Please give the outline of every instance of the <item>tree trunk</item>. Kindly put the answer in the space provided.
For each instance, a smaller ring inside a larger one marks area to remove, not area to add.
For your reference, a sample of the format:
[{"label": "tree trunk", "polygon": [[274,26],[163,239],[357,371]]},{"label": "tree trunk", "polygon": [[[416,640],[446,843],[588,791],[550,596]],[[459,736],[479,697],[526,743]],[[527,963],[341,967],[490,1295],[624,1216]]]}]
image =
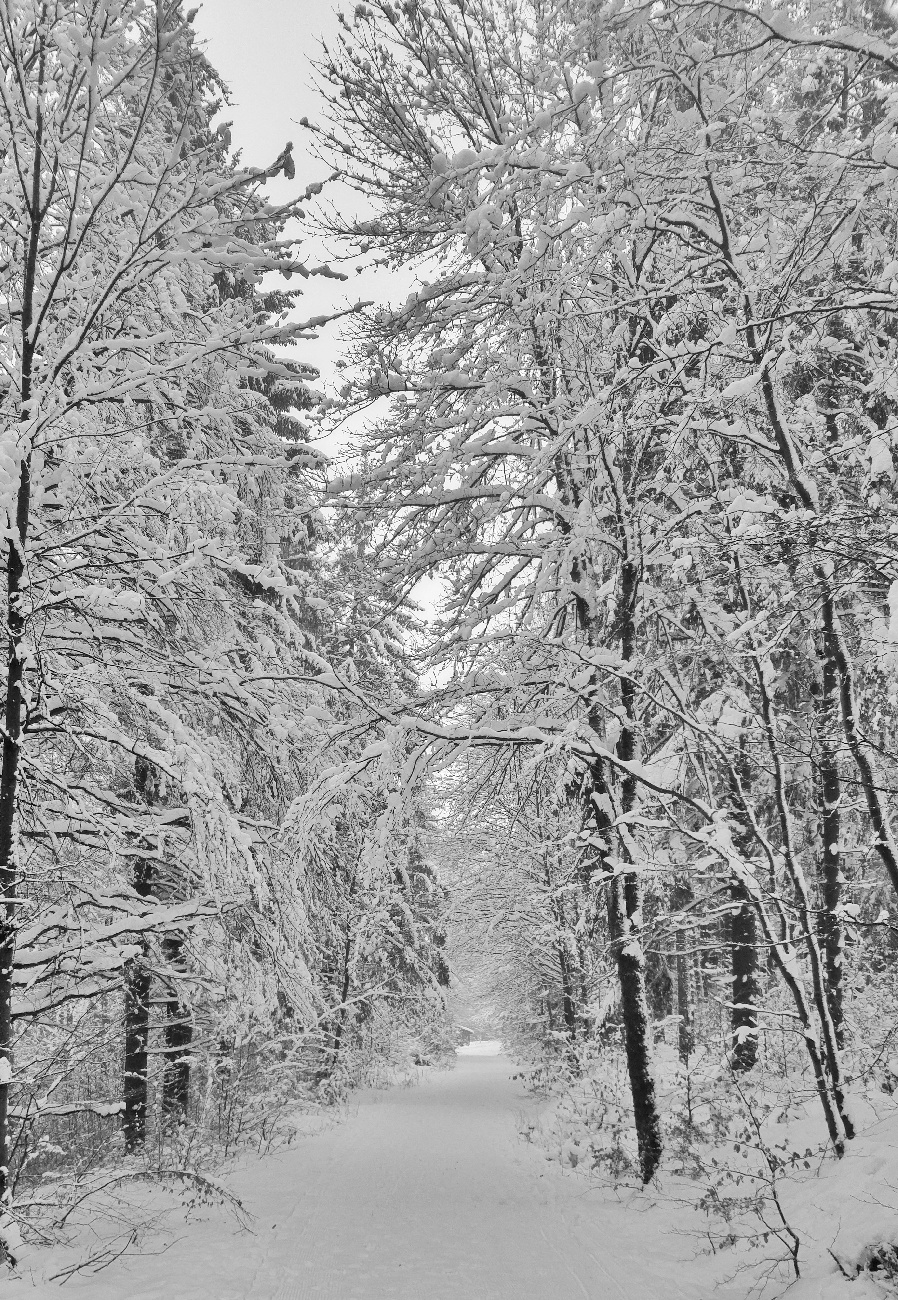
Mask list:
[{"label": "tree trunk", "polygon": [[760,994],[760,980],[757,938],[754,907],[741,883],[735,878],[730,883],[730,895],[733,907],[730,920],[730,933],[732,973],[731,1039],[732,1043],[732,1067],[738,1072],[745,1072],[753,1068],[757,1061],[758,1047],[758,1005]]},{"label": "tree trunk", "polygon": [[[643,918],[641,881],[636,871],[612,872],[608,879],[608,915],[610,936],[619,979],[626,1053],[643,1183],[649,1182],[657,1169],[662,1150],[661,1125],[652,1066],[652,1031],[646,990],[645,959],[642,943]],[[614,632],[620,646],[622,664],[627,665],[636,653],[635,609],[638,596],[639,570],[630,558],[621,564],[620,585]],[[612,825],[613,804],[601,760],[595,760],[591,766],[591,802],[594,821],[605,845],[603,856],[611,854],[612,837],[618,841],[620,858],[632,862],[629,836]],[[622,723],[615,754],[623,762],[631,762],[636,756],[636,689],[629,677],[621,676]],[[636,778],[626,774],[620,782],[619,815],[624,816],[633,810],[636,796]],[[590,722],[598,736],[602,734],[599,719],[590,716]]]},{"label": "tree trunk", "polygon": [[825,1061],[820,1049],[819,1034],[812,1023],[810,1005],[801,981],[794,945],[785,925],[781,934],[777,935],[773,922],[766,908],[757,881],[751,876],[746,876],[745,891],[755,904],[755,912],[762,935],[775,959],[778,970],[792,997],[814,1074],[815,1083],[835,1152],[839,1156],[843,1155],[845,1138],[854,1134],[845,1127],[846,1118],[841,1108],[841,1100],[827,1072]]},{"label": "tree trunk", "polygon": [[18,865],[16,851],[18,772],[23,708],[23,665],[20,651],[26,623],[20,605],[24,566],[22,554],[28,521],[30,496],[30,466],[26,459],[22,467],[17,504],[16,529],[20,543],[10,541],[7,558],[7,620],[9,629],[0,789],[0,893],[3,899],[0,914],[0,1208],[7,1202],[10,1184],[11,1137],[9,1125],[9,1102],[13,1063],[12,1010],[13,976],[17,926]]},{"label": "tree trunk", "polygon": [[[893,834],[884,785],[879,775],[874,752],[866,741],[861,728],[854,665],[842,629],[832,577],[831,561],[815,563],[814,572],[820,594],[820,608],[826,644],[826,658],[831,659],[836,679],[842,731],[846,746],[856,769],[875,837],[874,844],[894,889],[898,894],[898,845]],[[818,524],[824,524],[815,487],[808,478],[778,408],[777,399],[769,370],[762,368],[761,390],[779,453],[794,493],[803,508],[815,516]],[[763,356],[750,306],[745,302],[746,337],[755,362],[760,368]]]},{"label": "tree trunk", "polygon": [[[761,992],[761,986],[756,917],[754,905],[740,879],[735,876],[730,879],[729,888],[732,907],[729,923],[731,956],[731,1019],[732,1069],[741,1073],[752,1069],[757,1062],[758,1048],[758,1008]],[[733,821],[733,843],[745,859],[751,859],[755,845],[746,806],[751,784],[751,774],[743,740],[731,784],[731,790],[735,811]]]},{"label": "tree trunk", "polygon": [[641,906],[641,887],[635,873],[613,878],[609,886],[608,899],[609,925],[615,952],[620,988],[628,1072],[632,1098],[642,1180],[647,1184],[656,1171],[662,1151],[661,1133],[651,1055],[652,1034],[645,981],[645,960],[636,922]]},{"label": "tree trunk", "polygon": [[[774,795],[779,818],[783,861],[794,892],[803,945],[808,955],[814,1002],[820,1025],[823,1055],[831,1086],[832,1096],[845,1137],[853,1138],[855,1130],[845,1104],[840,1054],[829,1010],[824,963],[817,938],[809,892],[800,858],[794,848],[791,817],[786,792],[785,767],[776,733],[774,712],[760,662],[755,658],[755,669],[762,709],[763,724],[772,766]],[[825,597],[824,602],[824,626],[829,637],[831,628],[827,621]],[[835,634],[830,642],[835,652],[838,646]]]},{"label": "tree trunk", "polygon": [[[681,1061],[687,1065],[695,1045],[695,980],[688,935],[684,929],[678,929],[675,935],[675,962],[677,989],[678,1039],[678,1053]],[[674,911],[680,911],[692,902],[692,889],[686,884],[675,884],[671,896],[671,905]]]},{"label": "tree trunk", "polygon": [[[141,954],[130,959],[125,968],[124,1021],[124,1077],[123,1092],[124,1108],[122,1124],[126,1149],[132,1151],[145,1142],[148,1104],[148,1044],[150,1021],[151,978],[147,962],[147,947],[145,939],[141,943]],[[158,800],[159,789],[158,774],[146,760],[139,757],[135,760],[135,790],[146,806],[151,808]],[[156,887],[156,863],[150,858],[136,858],[133,879],[134,889],[140,897],[149,897]]]},{"label": "tree trunk", "polygon": [[[7,547],[7,666],[3,707],[4,729],[0,775],[0,968],[0,1208],[9,1201],[10,1189],[11,1138],[9,1126],[9,1102],[13,1068],[12,1005],[14,960],[16,947],[18,870],[16,836],[19,756],[25,703],[23,691],[24,666],[21,652],[27,622],[22,605],[25,570],[25,552],[31,505],[31,450],[26,444],[20,472],[15,513]],[[34,320],[34,296],[41,229],[41,175],[44,128],[42,96],[45,56],[42,39],[39,58],[38,93],[35,100],[34,149],[30,180],[30,223],[24,261],[21,324],[22,354],[19,392],[22,427],[32,417],[32,372],[36,341],[31,332]]]},{"label": "tree trunk", "polygon": [[325,1077],[330,1077],[336,1069],[341,1051],[347,1013],[346,1003],[350,993],[351,977],[351,955],[352,943],[351,930],[348,929],[344,949],[344,961],[340,994],[340,1005],[338,1010],[337,1021],[334,1031],[329,1061],[326,1068]]},{"label": "tree trunk", "polygon": [[[189,1102],[190,1068],[191,1063],[189,1053],[193,1038],[193,1028],[190,1008],[180,996],[177,985],[173,983],[165,1007],[163,1080],[162,1085],[162,1107],[164,1114],[170,1118],[177,1118],[187,1114]],[[165,936],[162,946],[167,965],[175,971],[183,967],[184,937],[179,934]]]},{"label": "tree trunk", "polygon": [[143,957],[135,957],[128,962],[125,973],[124,1019],[125,1023],[124,1066],[124,1100],[123,1129],[126,1149],[131,1152],[145,1142],[146,1132],[148,1089],[148,1048],[151,978]]},{"label": "tree trunk", "polygon": [[571,974],[570,965],[564,942],[563,936],[559,936],[557,944],[562,992],[562,1013],[566,1031],[572,1045],[576,1043],[578,1022],[576,1001]]},{"label": "tree trunk", "polygon": [[841,842],[841,783],[834,732],[838,722],[838,676],[829,636],[824,636],[822,679],[822,689],[817,720],[819,751],[818,767],[821,838],[820,864],[823,908],[820,930],[825,955],[826,995],[837,1045],[840,1049],[844,1046],[843,967],[845,932],[842,910],[845,880],[843,869]]},{"label": "tree trunk", "polygon": [[356,895],[358,880],[358,863],[349,882],[346,907],[346,920],[343,946],[341,980],[339,994],[340,999],[333,1036],[327,1059],[318,1076],[318,1083],[328,1079],[335,1073],[342,1048],[347,1016],[347,1003],[351,992],[352,976],[353,924],[353,901]]}]

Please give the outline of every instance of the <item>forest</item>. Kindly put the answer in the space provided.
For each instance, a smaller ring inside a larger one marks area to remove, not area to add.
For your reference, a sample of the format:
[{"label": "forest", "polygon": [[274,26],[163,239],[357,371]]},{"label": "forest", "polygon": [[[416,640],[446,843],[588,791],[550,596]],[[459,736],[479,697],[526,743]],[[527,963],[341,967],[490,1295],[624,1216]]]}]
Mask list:
[{"label": "forest", "polygon": [[[130,1184],[170,1183],[187,1196],[228,1200],[213,1173],[239,1151],[268,1148],[292,1112],[338,1107],[354,1090],[446,1064],[461,1022],[504,1043],[551,1118],[527,1135],[566,1169],[647,1195],[689,1198],[712,1253],[765,1261],[765,1286],[799,1279],[811,1246],[795,1206],[814,1177],[834,1189],[861,1142],[879,1151],[898,1140],[898,17],[886,0],[373,0],[341,15],[338,36],[311,56],[325,112],[294,125],[331,175],[325,184],[298,176],[292,142],[270,163],[232,148],[228,89],[180,0],[0,0],[0,499],[5,596],[0,785],[0,1269],[14,1270],[21,1243],[50,1243]],[[857,1248],[828,1252],[852,1296],[898,1286],[898,1155],[884,1169]],[[303,349],[323,328],[337,331],[339,382],[323,382]],[[332,309],[309,317],[302,289],[326,282]],[[374,269],[381,300],[354,300],[355,274]],[[287,203],[268,197],[273,178],[296,187]]]}]

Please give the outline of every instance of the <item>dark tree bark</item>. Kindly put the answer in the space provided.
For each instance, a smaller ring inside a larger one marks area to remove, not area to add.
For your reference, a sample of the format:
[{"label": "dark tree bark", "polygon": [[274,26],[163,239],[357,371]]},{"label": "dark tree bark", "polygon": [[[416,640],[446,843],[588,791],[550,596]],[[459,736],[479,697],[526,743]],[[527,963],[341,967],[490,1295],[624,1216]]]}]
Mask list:
[{"label": "dark tree bark", "polygon": [[[23,708],[23,667],[20,650],[26,623],[19,606],[24,570],[20,547],[10,543],[7,560],[7,617],[9,630],[0,791],[0,893],[3,899],[0,915],[0,1205],[8,1190],[11,1138],[9,1127],[9,1098],[12,1069],[12,1008],[13,974],[17,927],[16,915],[18,880],[15,827],[17,811],[18,774]],[[30,469],[24,463],[18,492],[17,533],[24,540],[28,519],[30,489]]]},{"label": "dark tree bark", "polygon": [[[731,956],[731,1018],[732,1068],[741,1073],[752,1069],[757,1062],[758,1048],[758,1007],[761,994],[761,980],[757,926],[754,905],[739,878],[733,877],[728,885],[732,907],[729,925]],[[751,773],[743,744],[731,785],[734,806],[733,842],[743,857],[750,858],[754,848],[754,838],[748,819],[746,804],[750,789]]]},{"label": "dark tree bark", "polygon": [[820,924],[820,931],[825,957],[826,991],[829,1010],[837,1045],[840,1049],[844,1046],[843,969],[845,930],[842,911],[845,881],[841,845],[841,781],[838,764],[838,750],[835,735],[838,719],[839,682],[830,636],[823,637],[822,688],[819,693],[816,724],[819,751],[818,760],[818,797],[820,812],[821,849],[819,857],[823,908]]},{"label": "dark tree bark", "polygon": [[[652,1066],[652,1025],[646,989],[645,958],[642,942],[643,925],[642,888],[638,872],[625,870],[608,873],[608,917],[611,940],[619,981],[626,1053],[642,1179],[649,1183],[657,1168],[662,1151],[661,1125]],[[636,646],[635,610],[639,576],[636,566],[628,559],[621,565],[621,581],[615,631],[621,648],[621,660],[625,665],[633,659]],[[591,799],[594,822],[610,854],[612,835],[618,840],[620,858],[631,861],[628,843],[612,825],[610,814],[612,803],[601,759],[591,765]],[[636,694],[634,684],[625,676],[620,679],[623,721],[616,747],[617,758],[630,763],[636,756]],[[635,807],[637,778],[626,774],[619,785],[619,813],[624,816]]]},{"label": "dark tree bark", "polygon": [[[774,710],[760,662],[755,658],[755,673],[761,705],[761,713],[773,777],[773,787],[779,823],[784,865],[795,896],[801,936],[809,961],[814,1003],[820,1026],[819,1043],[807,1040],[809,1052],[815,1057],[821,1045],[831,1093],[825,1104],[835,1103],[837,1121],[848,1140],[854,1137],[854,1126],[846,1107],[840,1054],[830,1014],[826,988],[825,963],[817,939],[816,927],[812,919],[812,906],[803,871],[793,843],[791,819],[786,791],[785,766],[776,733]],[[826,614],[830,593],[826,592],[823,600],[824,626],[838,673],[838,641],[837,630],[830,621],[830,615],[835,616],[834,606]],[[839,1155],[844,1149],[844,1144],[838,1135],[833,1141]]]},{"label": "dark tree bark", "polygon": [[[0,792],[0,893],[3,899],[0,915],[0,1205],[8,1190],[11,1141],[9,1125],[9,1100],[13,1048],[12,994],[17,925],[16,915],[18,880],[15,827],[17,811],[18,773],[23,708],[23,667],[20,650],[25,628],[20,602],[24,566],[19,546],[10,543],[7,560],[7,620],[9,629]],[[24,543],[28,520],[30,491],[30,470],[26,462],[22,469],[17,506],[17,533]]]},{"label": "dark tree bark", "polygon": [[644,1183],[649,1182],[657,1168],[662,1151],[662,1140],[651,1056],[652,1026],[646,994],[644,955],[632,919],[641,905],[641,888],[635,874],[616,877],[609,886],[608,901],[609,924],[614,944],[621,996],[626,1054],[637,1136],[641,1175]]},{"label": "dark tree bark", "polygon": [[[831,659],[836,679],[842,732],[846,747],[855,767],[874,833],[873,842],[894,889],[898,894],[898,844],[892,830],[884,785],[878,773],[875,753],[867,741],[860,725],[859,706],[854,664],[842,629],[832,577],[832,570],[828,562],[815,564],[814,573],[819,592],[821,616],[826,643],[826,658]],[[775,390],[769,371],[762,370],[761,389],[777,448],[795,496],[801,506],[816,517],[815,527],[825,525],[825,518],[821,516],[817,491],[799,458],[779,411]],[[746,321],[746,337],[755,361],[760,368],[763,352],[754,322]]]},{"label": "dark tree bark", "polygon": [[133,1151],[145,1141],[147,1120],[149,1009],[151,986],[151,978],[143,958],[130,959],[125,972],[124,1016],[125,1024],[124,1067],[124,1099],[123,1128],[126,1150]]},{"label": "dark tree bark", "polygon": [[760,979],[757,936],[754,907],[740,882],[734,878],[730,883],[730,893],[733,909],[730,920],[730,939],[732,955],[732,1001],[731,1022],[732,1044],[732,1067],[738,1072],[748,1071],[756,1065],[758,1050],[758,1005],[760,994]]},{"label": "dark tree bark", "polygon": [[[188,1112],[190,1081],[190,1049],[193,1039],[193,1028],[191,1010],[180,995],[177,985],[173,984],[165,1005],[162,1099],[162,1108],[165,1115],[173,1119]],[[162,947],[168,967],[175,973],[184,966],[184,937],[179,934],[165,936]]]},{"label": "dark tree bark", "polygon": [[[609,929],[621,993],[621,1010],[641,1172],[644,1184],[649,1182],[657,1169],[662,1151],[661,1125],[652,1066],[652,1034],[646,987],[641,884],[637,872],[607,872]],[[581,586],[592,574],[587,556],[573,558],[571,569],[577,623],[592,646],[617,642],[624,672],[620,679],[621,728],[616,747],[617,758],[630,762],[636,755],[636,687],[625,671],[636,655],[637,644],[636,611],[640,586],[639,542],[633,535],[623,482],[604,448],[598,448],[615,500],[616,525],[622,556],[614,621],[609,638],[594,618]],[[621,859],[629,859],[627,844],[612,826],[610,793],[601,759],[591,763],[590,812],[606,847],[602,857],[610,855],[612,838],[619,842]],[[555,474],[561,498],[577,509],[585,495],[567,456],[559,453],[555,460]],[[625,815],[635,804],[637,779],[626,775],[621,782],[618,812]],[[537,355],[547,381],[547,392],[553,396],[552,367],[538,347]],[[602,718],[590,709],[587,720],[601,741],[603,733]]]},{"label": "dark tree bark", "polygon": [[[123,1131],[127,1150],[132,1151],[145,1142],[148,1104],[148,1044],[150,1024],[151,977],[148,966],[146,944],[144,940],[141,953],[130,959],[125,968],[124,1017],[124,1044]],[[159,795],[158,773],[144,758],[135,759],[135,790],[147,808],[156,805]],[[136,892],[143,898],[154,894],[157,881],[156,863],[152,859],[139,857],[135,859],[133,883]]]},{"label": "dark tree bark", "polygon": [[351,984],[351,962],[352,940],[351,929],[348,925],[344,946],[342,978],[340,992],[340,1004],[337,1014],[337,1020],[334,1030],[330,1054],[325,1077],[330,1077],[336,1069],[341,1051],[347,1013],[347,1001],[349,997]]},{"label": "dark tree bark", "polygon": [[[9,1106],[13,1051],[12,991],[16,940],[19,873],[16,850],[16,831],[19,761],[25,703],[23,691],[24,666],[21,651],[27,623],[22,605],[25,570],[24,554],[29,524],[31,500],[31,457],[27,448],[21,467],[13,525],[6,548],[7,590],[6,622],[8,631],[0,794],[0,945],[0,1205],[4,1204],[10,1184],[11,1138],[9,1123]],[[35,287],[41,231],[42,193],[41,177],[44,119],[41,104],[41,92],[36,95],[34,149],[30,180],[29,210],[30,220],[25,251],[21,324],[20,418],[24,424],[32,414],[32,378],[36,340],[32,333]],[[45,53],[42,44],[39,57],[39,84],[43,84]]]},{"label": "dark tree bark", "polygon": [[[688,934],[682,929],[678,929],[675,936],[676,952],[675,963],[676,967],[678,1030],[678,1053],[681,1061],[687,1065],[695,1045],[695,983],[694,970]],[[691,886],[682,882],[674,885],[671,896],[671,906],[676,911],[681,911],[693,901]]]}]

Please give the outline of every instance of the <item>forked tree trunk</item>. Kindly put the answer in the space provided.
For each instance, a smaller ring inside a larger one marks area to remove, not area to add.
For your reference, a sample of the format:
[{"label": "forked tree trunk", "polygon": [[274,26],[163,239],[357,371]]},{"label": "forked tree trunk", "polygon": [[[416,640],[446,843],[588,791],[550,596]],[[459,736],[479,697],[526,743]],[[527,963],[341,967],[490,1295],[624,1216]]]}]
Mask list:
[{"label": "forked tree trunk", "polygon": [[[619,981],[628,1070],[642,1179],[649,1183],[657,1168],[662,1152],[661,1124],[652,1065],[652,1033],[646,988],[641,885],[636,871],[620,874],[610,872],[607,884],[609,929]],[[637,649],[636,616],[641,569],[636,559],[638,545],[630,535],[629,521],[625,514],[625,493],[610,460],[603,456],[608,477],[615,482],[618,530],[623,546],[616,613],[610,639],[619,645],[621,662],[624,669],[633,661]],[[630,852],[612,823],[612,803],[601,760],[591,763],[590,812],[605,846],[603,857],[610,856],[613,840],[620,842],[620,856],[626,861]],[[616,754],[623,761],[633,760],[636,750],[636,687],[625,674],[620,679],[622,714]],[[590,606],[579,587],[591,573],[588,561],[575,558],[570,569],[578,624],[592,646],[605,645],[604,629],[593,624]],[[556,457],[556,478],[562,498],[576,508],[585,498],[566,458]],[[622,779],[618,811],[625,816],[635,804],[636,779],[628,775]],[[590,709],[587,720],[601,742],[604,736],[601,716]]]},{"label": "forked tree trunk", "polygon": [[[641,880],[635,870],[611,873],[608,883],[608,918],[612,949],[619,979],[626,1054],[642,1180],[649,1183],[657,1168],[662,1152],[661,1124],[652,1065],[652,1025],[646,989]],[[625,560],[621,567],[619,596],[615,630],[624,666],[633,660],[636,649],[635,611],[638,594],[639,571],[632,560]],[[612,802],[601,759],[591,765],[591,798],[593,819],[610,855],[613,838],[618,842],[620,859],[632,861],[627,839],[612,824]],[[636,692],[634,684],[625,675],[621,679],[622,724],[615,752],[621,762],[630,762],[636,757]],[[634,807],[636,796],[636,778],[626,774],[619,785],[619,814],[625,817]],[[589,719],[600,735],[598,719]]]}]

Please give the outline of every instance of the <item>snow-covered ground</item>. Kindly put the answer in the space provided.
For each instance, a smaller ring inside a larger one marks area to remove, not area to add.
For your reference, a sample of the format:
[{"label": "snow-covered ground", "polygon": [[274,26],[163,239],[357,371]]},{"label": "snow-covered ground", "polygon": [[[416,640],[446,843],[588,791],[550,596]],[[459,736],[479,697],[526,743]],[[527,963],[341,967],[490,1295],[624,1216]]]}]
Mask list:
[{"label": "snow-covered ground", "polygon": [[[254,1217],[253,1232],[242,1232],[215,1212],[186,1224],[173,1217],[166,1233],[145,1243],[148,1254],[123,1258],[96,1274],[77,1273],[64,1287],[63,1300],[461,1300],[699,1300],[740,1295],[740,1290],[715,1289],[704,1260],[694,1261],[696,1239],[674,1233],[669,1217],[640,1212],[641,1193],[621,1200],[552,1162],[519,1136],[521,1115],[533,1105],[496,1042],[462,1048],[453,1071],[431,1070],[419,1085],[365,1094],[346,1119],[238,1172],[230,1183]],[[40,1281],[36,1271],[7,1288],[11,1300],[59,1299],[58,1287]]]}]

